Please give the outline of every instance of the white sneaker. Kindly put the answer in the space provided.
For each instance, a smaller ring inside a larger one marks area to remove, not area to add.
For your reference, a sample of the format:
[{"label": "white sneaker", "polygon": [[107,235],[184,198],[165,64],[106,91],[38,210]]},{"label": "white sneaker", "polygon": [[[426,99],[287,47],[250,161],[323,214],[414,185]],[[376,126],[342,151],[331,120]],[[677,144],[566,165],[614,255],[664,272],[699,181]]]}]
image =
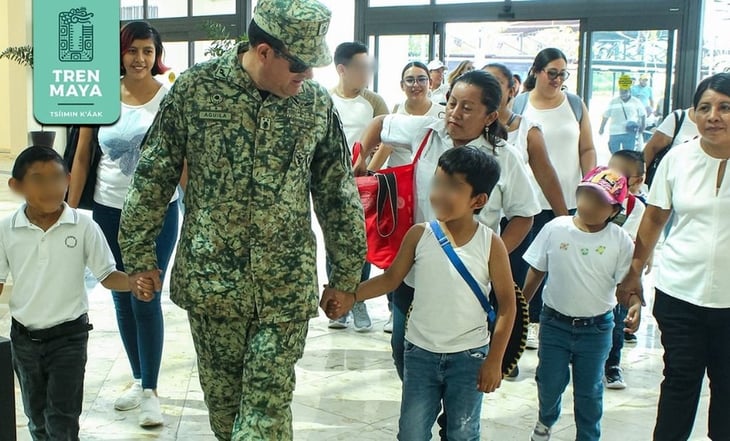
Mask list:
[{"label": "white sneaker", "polygon": [[143,396],[140,407],[139,424],[142,427],[153,427],[162,425],[164,423],[160,407],[159,400],[153,389],[144,389]]},{"label": "white sneaker", "polygon": [[143,394],[143,390],[139,381],[135,380],[129,388],[115,401],[114,406],[115,409],[121,411],[126,411],[134,409],[140,406]]},{"label": "white sneaker", "polygon": [[528,328],[526,343],[526,349],[537,349],[539,345],[539,323],[529,323]]},{"label": "white sneaker", "polygon": [[331,329],[347,329],[349,324],[349,320],[352,314],[353,313],[349,312],[348,313],[338,319],[334,320],[329,320],[329,323],[328,328]]},{"label": "white sneaker", "polygon": [[356,332],[366,332],[370,331],[372,327],[372,323],[368,313],[366,304],[363,302],[358,302],[354,304],[352,311],[353,315],[353,327]]},{"label": "white sneaker", "polygon": [[551,437],[551,429],[545,425],[538,421],[536,424],[532,434],[529,441],[549,441]]},{"label": "white sneaker", "polygon": [[383,331],[386,333],[392,334],[393,332],[393,316],[392,312],[391,312],[387,321],[384,326]]}]

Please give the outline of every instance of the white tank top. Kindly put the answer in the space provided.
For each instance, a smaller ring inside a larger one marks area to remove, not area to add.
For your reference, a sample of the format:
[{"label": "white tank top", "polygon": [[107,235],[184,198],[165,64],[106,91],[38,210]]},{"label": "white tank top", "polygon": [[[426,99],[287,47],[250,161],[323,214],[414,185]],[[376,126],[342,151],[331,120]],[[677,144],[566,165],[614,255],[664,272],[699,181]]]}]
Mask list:
[{"label": "white tank top", "polygon": [[[415,251],[415,261],[412,271],[415,283],[414,299],[408,321],[406,333],[406,339],[417,346],[435,353],[452,353],[480,347],[489,343],[489,333],[487,327],[487,316],[476,296],[448,258],[436,239],[428,223]],[[476,233],[469,242],[455,251],[479,285],[485,295],[489,295],[491,288],[488,264],[493,231],[488,227],[479,223]]]},{"label": "white tank top", "polygon": [[[556,171],[568,209],[576,209],[576,189],[581,180],[582,176],[579,158],[579,148],[580,126],[566,96],[558,107],[551,109],[535,109],[528,99],[524,114],[529,120],[533,121],[541,126],[549,157]],[[543,210],[551,209],[550,204],[541,192],[537,192]]]}]

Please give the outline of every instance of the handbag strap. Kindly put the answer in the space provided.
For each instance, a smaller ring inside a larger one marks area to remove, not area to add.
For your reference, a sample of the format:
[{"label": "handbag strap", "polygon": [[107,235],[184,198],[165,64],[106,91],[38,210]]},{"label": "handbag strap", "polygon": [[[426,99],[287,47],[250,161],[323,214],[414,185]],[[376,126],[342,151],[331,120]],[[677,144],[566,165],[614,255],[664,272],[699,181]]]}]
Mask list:
[{"label": "handbag strap", "polygon": [[496,317],[495,312],[484,293],[482,291],[477,282],[468,270],[453,248],[449,240],[445,235],[438,221],[433,219],[430,223],[431,228],[439,244],[453,265],[469,286],[487,314],[489,322],[493,322]]},{"label": "handbag strap", "polygon": [[419,160],[426,145],[433,131],[433,129],[429,129],[421,143],[421,144],[415,155],[413,160],[413,164],[414,164]]},{"label": "handbag strap", "polygon": [[[379,173],[375,175],[378,182],[376,217],[376,228],[379,235],[384,238],[389,237],[394,233],[398,224],[398,209],[397,184],[395,175],[391,173],[387,174]],[[388,219],[392,219],[391,228],[389,232],[384,232],[381,228],[381,219]],[[386,208],[390,210],[390,218],[386,214]]]}]

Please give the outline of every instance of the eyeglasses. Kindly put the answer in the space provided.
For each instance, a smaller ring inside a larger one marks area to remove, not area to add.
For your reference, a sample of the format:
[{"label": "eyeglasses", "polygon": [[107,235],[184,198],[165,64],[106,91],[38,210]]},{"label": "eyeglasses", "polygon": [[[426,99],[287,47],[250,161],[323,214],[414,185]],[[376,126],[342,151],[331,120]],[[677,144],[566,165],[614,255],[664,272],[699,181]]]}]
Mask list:
[{"label": "eyeglasses", "polygon": [[403,79],[403,83],[409,87],[412,87],[417,83],[422,86],[423,86],[427,85],[429,81],[429,77],[425,76],[420,76],[415,78],[413,77],[407,77]]},{"label": "eyeglasses", "polygon": [[305,63],[299,59],[291,55],[287,54],[280,50],[274,48],[273,50],[277,56],[283,58],[289,62],[289,69],[290,73],[303,73],[310,69],[310,66]]},{"label": "eyeglasses", "polygon": [[565,81],[569,78],[570,74],[571,73],[565,70],[561,71],[560,71],[556,69],[551,69],[547,70],[543,70],[547,75],[550,80],[554,80],[558,78],[559,78],[563,81]]}]

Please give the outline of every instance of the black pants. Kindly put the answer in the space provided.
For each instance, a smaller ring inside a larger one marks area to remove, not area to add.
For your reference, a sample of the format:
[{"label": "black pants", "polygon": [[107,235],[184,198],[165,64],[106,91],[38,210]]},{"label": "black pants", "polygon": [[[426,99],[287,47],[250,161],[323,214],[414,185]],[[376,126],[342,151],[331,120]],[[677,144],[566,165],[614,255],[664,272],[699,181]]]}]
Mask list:
[{"label": "black pants", "polygon": [[87,358],[88,330],[44,341],[36,341],[24,333],[14,324],[11,329],[11,344],[14,369],[19,380],[25,413],[29,420],[28,427],[34,441],[79,441],[79,419],[82,409],[84,376]]},{"label": "black pants", "polygon": [[689,438],[694,424],[703,380],[706,371],[710,381],[709,438],[713,440],[730,440],[730,338],[730,308],[719,309],[700,307],[675,298],[657,290],[654,308],[654,314],[661,332],[661,341],[664,348],[664,379],[661,386],[657,420],[654,435],[655,441],[684,441]]}]

